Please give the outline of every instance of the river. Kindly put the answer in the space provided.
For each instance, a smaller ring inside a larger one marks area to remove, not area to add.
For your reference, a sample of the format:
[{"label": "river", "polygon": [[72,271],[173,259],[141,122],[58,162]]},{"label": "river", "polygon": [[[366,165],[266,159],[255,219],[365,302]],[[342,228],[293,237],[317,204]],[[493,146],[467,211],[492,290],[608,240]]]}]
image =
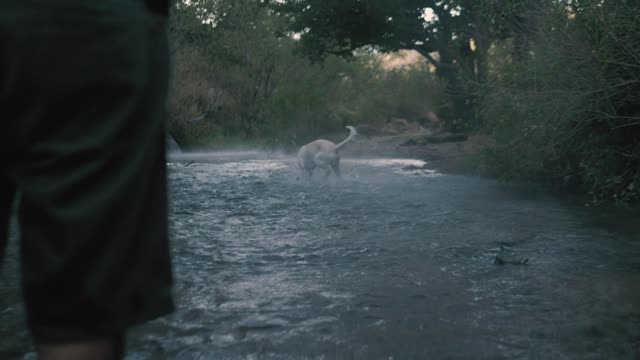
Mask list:
[{"label": "river", "polygon": [[[353,158],[342,160],[343,181],[324,182],[319,175],[310,182],[298,181],[293,157],[255,152],[180,154],[169,163],[171,235],[178,309],[173,315],[147,323],[129,333],[129,359],[632,359],[640,349],[640,237],[629,213],[588,207],[572,199],[552,195],[534,186],[505,185],[491,179],[439,174],[417,159]],[[0,358],[33,359],[19,301],[15,238],[11,242],[0,285]],[[493,263],[498,254],[529,260],[525,265]]]}]

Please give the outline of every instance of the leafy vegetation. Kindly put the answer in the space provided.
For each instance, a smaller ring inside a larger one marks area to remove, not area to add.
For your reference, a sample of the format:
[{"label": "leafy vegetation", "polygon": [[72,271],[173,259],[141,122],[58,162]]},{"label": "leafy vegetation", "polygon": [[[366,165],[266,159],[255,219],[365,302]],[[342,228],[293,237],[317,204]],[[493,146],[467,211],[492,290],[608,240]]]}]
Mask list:
[{"label": "leafy vegetation", "polygon": [[[562,184],[591,194],[594,204],[605,200],[627,205],[640,200],[640,21],[640,3],[632,0],[511,0],[507,1],[445,0],[286,0],[194,0],[176,5],[170,27],[176,68],[170,132],[185,147],[202,147],[237,142],[283,147],[298,145],[321,134],[338,131],[346,124],[383,124],[395,117],[417,121],[431,111],[438,113],[447,131],[485,133],[490,139],[481,167],[491,174],[506,179],[532,179]],[[411,49],[422,55],[425,61],[409,68],[388,70],[379,54]]]},{"label": "leafy vegetation", "polygon": [[322,134],[338,131],[343,132],[345,125],[362,123],[381,124],[394,116],[410,116],[413,120],[421,117],[439,102],[439,86],[425,64],[404,69],[392,70],[385,69],[377,56],[364,54],[348,61],[338,56],[330,56],[320,61],[312,61],[296,52],[297,39],[286,34],[285,19],[277,15],[262,2],[250,0],[220,1],[200,1],[190,6],[179,5],[174,11],[170,29],[175,62],[175,70],[170,131],[179,143],[186,147],[209,147],[232,141],[282,147],[298,145]]},{"label": "leafy vegetation", "polygon": [[590,193],[593,202],[613,201],[619,204],[627,204],[639,200],[640,160],[640,55],[638,48],[640,41],[639,4],[628,1],[581,1],[577,2],[562,2],[534,9],[527,14],[539,25],[528,30],[531,42],[528,56],[517,59],[513,59],[514,44],[513,39],[497,42],[490,55],[492,67],[489,82],[485,84],[482,107],[494,145],[489,149],[487,160],[496,175],[506,178],[536,178],[560,182]]}]

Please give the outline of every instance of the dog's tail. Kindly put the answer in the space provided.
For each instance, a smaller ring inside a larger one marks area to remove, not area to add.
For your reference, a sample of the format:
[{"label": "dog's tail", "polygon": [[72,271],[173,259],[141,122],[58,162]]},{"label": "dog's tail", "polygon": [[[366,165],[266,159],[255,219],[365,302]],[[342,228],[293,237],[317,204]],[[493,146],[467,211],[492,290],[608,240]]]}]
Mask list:
[{"label": "dog's tail", "polygon": [[357,133],[356,129],[352,126],[346,126],[346,128],[350,130],[350,133],[348,137],[344,140],[338,144],[336,146],[336,150],[338,150],[342,147],[347,143],[353,139],[357,134]]}]

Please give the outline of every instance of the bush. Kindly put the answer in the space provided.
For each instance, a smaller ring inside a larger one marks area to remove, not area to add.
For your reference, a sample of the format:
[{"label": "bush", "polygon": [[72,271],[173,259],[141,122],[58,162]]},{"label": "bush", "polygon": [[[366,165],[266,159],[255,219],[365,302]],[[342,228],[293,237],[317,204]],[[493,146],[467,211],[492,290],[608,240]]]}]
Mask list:
[{"label": "bush", "polygon": [[503,178],[538,178],[565,181],[569,178],[576,178],[581,189],[592,195],[594,203],[612,199],[621,205],[639,200],[638,181],[640,174],[640,53],[640,25],[632,14],[638,14],[639,6],[625,1],[580,1],[580,8],[572,8],[568,18],[564,2],[553,8],[545,8],[540,19],[541,27],[536,34],[531,56],[519,61],[512,59],[512,44],[506,40],[492,50],[490,80],[483,94],[483,106],[494,145],[487,151],[487,163],[494,173]]},{"label": "bush", "polygon": [[[179,6],[174,15],[171,30],[175,67],[175,73],[171,97],[171,118],[169,130],[179,144],[186,149],[219,147],[223,144],[238,143],[265,144],[270,147],[292,148],[319,136],[344,131],[344,126],[364,123],[382,125],[392,117],[401,117],[417,121],[438,104],[439,87],[426,65],[391,71],[385,70],[375,55],[363,53],[349,61],[331,56],[316,64],[294,53],[295,40],[288,37],[276,37],[278,18],[271,17],[266,9],[255,4],[245,7],[230,3],[233,8],[227,17],[214,27],[202,23],[191,7]],[[248,17],[259,30],[252,30],[243,25]]]}]

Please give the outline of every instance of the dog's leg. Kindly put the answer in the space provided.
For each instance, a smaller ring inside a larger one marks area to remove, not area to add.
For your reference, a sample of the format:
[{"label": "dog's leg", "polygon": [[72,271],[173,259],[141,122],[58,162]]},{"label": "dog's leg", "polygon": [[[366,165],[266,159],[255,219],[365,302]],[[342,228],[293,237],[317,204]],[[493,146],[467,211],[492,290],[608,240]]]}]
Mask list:
[{"label": "dog's leg", "polygon": [[296,180],[299,181],[303,181],[308,182],[310,181],[312,177],[313,169],[302,168],[302,167],[298,170],[300,170],[300,175],[296,176]]},{"label": "dog's leg", "polygon": [[325,164],[326,165],[324,165],[320,167],[324,172],[323,180],[326,184],[328,181],[328,179],[331,173],[331,167]]},{"label": "dog's leg", "polygon": [[301,169],[301,178],[306,182],[311,182],[313,174],[313,167],[312,169],[308,169],[304,168],[305,169]]},{"label": "dog's leg", "polygon": [[332,169],[338,180],[342,180],[342,178],[340,170],[339,163],[335,163],[331,165]]}]

